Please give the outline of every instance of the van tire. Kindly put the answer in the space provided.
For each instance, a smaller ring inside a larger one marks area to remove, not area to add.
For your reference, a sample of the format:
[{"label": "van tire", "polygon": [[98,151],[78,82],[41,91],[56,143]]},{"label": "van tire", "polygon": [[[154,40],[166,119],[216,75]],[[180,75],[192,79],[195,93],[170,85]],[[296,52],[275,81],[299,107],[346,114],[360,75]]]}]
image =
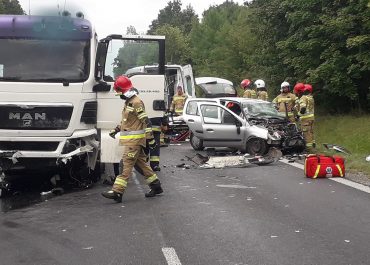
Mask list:
[{"label": "van tire", "polygon": [[200,151],[204,150],[203,141],[204,140],[202,140],[197,137],[192,133],[190,135],[190,143],[194,150],[196,151]]},{"label": "van tire", "polygon": [[268,145],[266,141],[262,139],[258,138],[253,138],[249,140],[248,139],[246,146],[246,150],[248,154],[253,155],[265,155],[268,151]]}]

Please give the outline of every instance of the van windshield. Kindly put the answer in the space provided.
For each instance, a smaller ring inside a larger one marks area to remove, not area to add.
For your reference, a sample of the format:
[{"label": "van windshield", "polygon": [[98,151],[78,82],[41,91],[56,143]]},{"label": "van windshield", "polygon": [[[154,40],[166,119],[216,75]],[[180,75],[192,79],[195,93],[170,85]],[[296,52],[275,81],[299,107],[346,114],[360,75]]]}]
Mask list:
[{"label": "van windshield", "polygon": [[273,103],[268,102],[246,102],[248,103],[243,103],[243,109],[246,115],[250,117],[273,117],[280,118],[284,117],[284,115],[276,110]]},{"label": "van windshield", "polygon": [[90,41],[71,40],[19,39],[0,39],[0,81],[31,82],[81,82],[86,81],[89,75],[90,49]]}]

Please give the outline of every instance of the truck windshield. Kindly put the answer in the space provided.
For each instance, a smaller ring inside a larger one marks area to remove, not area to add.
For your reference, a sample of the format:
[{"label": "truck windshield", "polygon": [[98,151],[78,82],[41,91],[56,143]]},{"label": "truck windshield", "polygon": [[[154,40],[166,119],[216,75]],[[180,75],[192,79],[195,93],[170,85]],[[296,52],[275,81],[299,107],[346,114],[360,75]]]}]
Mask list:
[{"label": "truck windshield", "polygon": [[82,82],[87,80],[89,73],[90,41],[53,40],[17,39],[0,39],[0,81],[31,82]]}]

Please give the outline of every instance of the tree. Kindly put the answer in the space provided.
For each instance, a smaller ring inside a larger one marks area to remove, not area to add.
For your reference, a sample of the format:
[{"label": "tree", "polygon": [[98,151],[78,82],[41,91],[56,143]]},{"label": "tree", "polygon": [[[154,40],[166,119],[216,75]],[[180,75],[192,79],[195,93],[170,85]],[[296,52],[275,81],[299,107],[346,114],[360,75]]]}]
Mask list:
[{"label": "tree", "polygon": [[156,35],[166,35],[166,62],[170,62],[174,64],[184,64],[189,63],[190,59],[190,53],[189,40],[187,36],[182,33],[181,29],[166,24],[158,28],[155,32]]},{"label": "tree", "polygon": [[220,5],[211,7],[203,13],[203,19],[201,23],[194,24],[190,37],[191,37],[192,57],[194,64],[194,68],[198,75],[202,75],[218,76],[240,82],[241,76],[245,73],[245,69],[247,69],[248,55],[246,55],[248,49],[253,46],[253,38],[248,36],[249,28],[244,22],[248,16],[248,10],[231,1],[227,1]]},{"label": "tree", "polygon": [[0,0],[0,14],[18,15],[22,15],[25,14],[24,10],[23,10],[18,1],[19,0]]},{"label": "tree", "polygon": [[178,27],[185,35],[189,34],[192,28],[192,24],[196,21],[198,21],[198,17],[195,12],[191,5],[188,5],[185,10],[182,10],[182,4],[181,0],[173,0],[172,2],[168,2],[166,7],[160,10],[157,19],[153,20],[149,28],[148,34],[154,34],[157,29],[165,25],[170,25],[174,27]]}]

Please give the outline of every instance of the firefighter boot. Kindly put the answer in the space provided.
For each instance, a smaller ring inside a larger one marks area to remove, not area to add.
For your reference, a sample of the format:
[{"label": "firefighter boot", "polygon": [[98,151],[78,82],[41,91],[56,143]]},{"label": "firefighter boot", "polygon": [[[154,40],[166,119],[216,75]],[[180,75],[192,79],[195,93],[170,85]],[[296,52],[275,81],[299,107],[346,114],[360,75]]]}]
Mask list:
[{"label": "firefighter boot", "polygon": [[163,193],[163,189],[162,189],[160,181],[158,179],[149,184],[150,190],[148,193],[145,193],[145,197],[153,197],[159,194]]},{"label": "firefighter boot", "polygon": [[122,202],[122,194],[120,193],[118,193],[114,191],[110,190],[110,191],[103,192],[101,193],[103,197],[110,199],[112,199],[117,202],[120,203]]}]

